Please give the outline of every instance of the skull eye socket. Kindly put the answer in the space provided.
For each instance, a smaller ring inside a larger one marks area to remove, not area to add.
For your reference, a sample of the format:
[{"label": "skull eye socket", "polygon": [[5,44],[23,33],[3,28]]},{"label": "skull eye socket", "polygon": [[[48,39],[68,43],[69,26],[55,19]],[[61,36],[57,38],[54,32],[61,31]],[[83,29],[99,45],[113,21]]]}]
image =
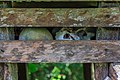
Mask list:
[{"label": "skull eye socket", "polygon": [[66,39],[70,39],[70,34],[65,34],[64,37]]},{"label": "skull eye socket", "polygon": [[66,33],[63,38],[66,39],[70,39],[75,40],[74,37],[67,33]]}]

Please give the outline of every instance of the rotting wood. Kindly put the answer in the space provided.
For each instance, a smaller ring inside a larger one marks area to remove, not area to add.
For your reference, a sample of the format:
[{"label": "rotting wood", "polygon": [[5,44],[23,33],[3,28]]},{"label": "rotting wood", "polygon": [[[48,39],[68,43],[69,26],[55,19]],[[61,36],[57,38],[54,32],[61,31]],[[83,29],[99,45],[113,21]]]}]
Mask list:
[{"label": "rotting wood", "polygon": [[120,63],[111,63],[109,69],[109,75],[111,78],[111,80],[120,80]]},{"label": "rotting wood", "polygon": [[[18,80],[17,68],[17,64],[12,64],[0,63],[0,80]],[[12,28],[0,28],[0,41],[13,40],[14,40],[14,29]],[[0,53],[4,51],[0,50]],[[1,43],[0,46],[2,45]]]},{"label": "rotting wood", "polygon": [[108,76],[108,64],[106,63],[99,63],[97,64],[96,62],[95,67],[95,71],[94,76],[95,74],[95,80],[105,80]]},{"label": "rotting wood", "polygon": [[16,64],[12,64],[6,63],[8,64],[4,64],[4,79],[2,80],[18,80],[18,69]]},{"label": "rotting wood", "polygon": [[65,9],[61,8],[57,9],[49,8],[50,9],[40,8],[21,8],[23,9],[17,8],[3,8],[5,9],[0,9],[0,27],[32,27],[84,27],[82,26],[89,27],[120,27],[120,15],[119,8],[92,8],[86,9],[88,8],[80,9],[73,9],[69,8]]},{"label": "rotting wood", "polygon": [[18,80],[18,68],[17,64],[8,63],[7,66],[8,64],[8,70],[11,76],[11,79],[14,80]]},{"label": "rotting wood", "polygon": [[[119,29],[117,28],[98,28],[97,31],[96,36],[96,40],[118,40],[119,38]],[[112,77],[111,79],[111,76],[109,76],[109,67],[108,63],[103,63],[99,64],[100,63],[96,64],[95,65],[95,80],[116,80],[116,79]],[[115,52],[114,54],[116,54]],[[108,55],[107,57],[109,57]]]},{"label": "rotting wood", "polygon": [[119,29],[117,28],[99,28],[97,29],[96,40],[118,40],[119,38]]},{"label": "rotting wood", "polygon": [[1,41],[0,44],[1,44],[0,49],[0,62],[10,62],[14,63],[19,62],[19,63],[24,62],[54,62],[71,63],[80,63],[85,62],[83,63],[98,62],[120,62],[119,57],[120,59],[120,41]]},{"label": "rotting wood", "polygon": [[4,80],[4,75],[3,77],[4,73],[4,64],[1,63],[0,66],[0,80]]}]

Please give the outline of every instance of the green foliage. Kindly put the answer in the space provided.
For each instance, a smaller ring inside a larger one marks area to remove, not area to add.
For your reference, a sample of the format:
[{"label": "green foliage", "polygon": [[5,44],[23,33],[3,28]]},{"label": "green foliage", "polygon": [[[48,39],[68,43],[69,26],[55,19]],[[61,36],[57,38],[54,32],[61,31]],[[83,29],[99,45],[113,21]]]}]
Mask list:
[{"label": "green foliage", "polygon": [[27,66],[30,79],[31,80],[83,80],[83,65],[81,64],[63,64],[59,63],[57,64],[53,63],[49,64],[51,63],[46,63],[42,64],[44,63],[36,64],[29,63]]}]

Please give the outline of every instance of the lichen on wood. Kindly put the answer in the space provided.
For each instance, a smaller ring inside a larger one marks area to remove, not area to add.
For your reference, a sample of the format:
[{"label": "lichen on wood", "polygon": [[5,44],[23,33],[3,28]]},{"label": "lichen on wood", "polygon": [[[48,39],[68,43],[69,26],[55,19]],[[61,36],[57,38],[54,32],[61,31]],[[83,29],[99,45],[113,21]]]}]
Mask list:
[{"label": "lichen on wood", "polygon": [[71,63],[80,63],[85,62],[83,63],[94,62],[119,62],[120,54],[120,41],[2,41],[4,42],[0,42],[1,45],[0,48],[2,51],[0,55],[1,58],[0,59],[1,62],[10,62],[14,63],[28,62],[54,62]]},{"label": "lichen on wood", "polygon": [[71,9],[69,8],[65,9],[61,8],[57,9],[49,8],[50,9],[46,8],[21,8],[23,9],[17,8],[8,8],[6,9],[0,9],[0,27],[6,27],[4,26],[11,27],[15,26],[20,27],[52,27],[84,27],[82,26],[91,27],[120,27],[119,21],[119,17],[120,13],[119,12],[119,8],[92,8],[86,9],[88,8],[80,9]]}]

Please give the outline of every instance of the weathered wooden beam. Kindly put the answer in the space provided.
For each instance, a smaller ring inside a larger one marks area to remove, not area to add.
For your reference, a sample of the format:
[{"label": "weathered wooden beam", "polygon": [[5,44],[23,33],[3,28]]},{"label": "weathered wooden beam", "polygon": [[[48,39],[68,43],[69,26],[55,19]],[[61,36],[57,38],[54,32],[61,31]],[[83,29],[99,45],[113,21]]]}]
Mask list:
[{"label": "weathered wooden beam", "polygon": [[106,80],[106,79],[108,76],[108,64],[106,63],[99,63],[97,64],[96,62],[95,66],[95,70],[94,74],[95,76],[95,80]]},{"label": "weathered wooden beam", "polygon": [[[18,80],[18,76],[17,71],[18,73],[17,64],[9,64],[3,63],[5,64],[1,63],[0,64],[0,80]],[[14,28],[0,28],[0,41],[3,40],[14,40]]]},{"label": "weathered wooden beam", "polygon": [[120,17],[119,8],[95,8],[73,9],[69,8],[65,9],[61,8],[59,9],[49,8],[45,9],[41,8],[21,8],[23,9],[17,8],[6,8],[8,9],[3,8],[5,9],[0,9],[0,27],[22,27],[20,26],[25,27],[120,27]]},{"label": "weathered wooden beam", "polygon": [[4,64],[1,63],[0,66],[0,80],[4,80]]},{"label": "weathered wooden beam", "polygon": [[18,69],[17,64],[12,64],[6,63],[8,64],[4,64],[4,74],[3,72],[4,79],[1,80],[18,80]]},{"label": "weathered wooden beam", "polygon": [[109,75],[111,78],[111,80],[120,80],[120,63],[111,63],[109,69]]},{"label": "weathered wooden beam", "polygon": [[21,62],[55,62],[72,63],[80,63],[85,62],[83,63],[93,62],[120,62],[119,57],[120,59],[120,41],[4,41],[6,42],[2,41],[0,43],[0,62],[10,62],[14,63],[18,62],[22,63]]},{"label": "weathered wooden beam", "polygon": [[[117,28],[98,28],[96,34],[96,40],[118,40],[119,38],[119,29]],[[95,80],[115,80],[110,78],[112,77],[109,77],[109,67],[108,63],[103,63],[99,64],[95,64]]]}]

